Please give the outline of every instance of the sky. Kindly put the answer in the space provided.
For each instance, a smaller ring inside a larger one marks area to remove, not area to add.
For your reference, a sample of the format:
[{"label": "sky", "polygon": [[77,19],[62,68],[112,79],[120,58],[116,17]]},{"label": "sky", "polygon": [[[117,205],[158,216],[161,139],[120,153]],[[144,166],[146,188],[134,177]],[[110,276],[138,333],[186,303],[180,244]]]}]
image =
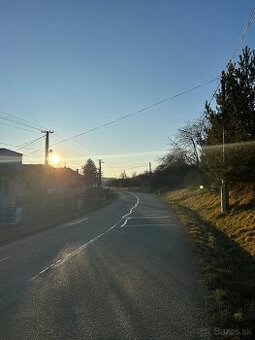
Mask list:
[{"label": "sky", "polygon": [[[91,157],[96,163],[98,158],[104,159],[103,170],[104,176],[119,176],[121,171],[126,170],[127,174],[144,172],[150,161],[154,169],[159,160],[169,149],[169,140],[187,121],[197,119],[203,111],[205,101],[209,100],[217,85],[217,81],[126,119],[63,143],[55,145],[59,141],[101,125],[183,91],[218,77],[233,54],[248,16],[254,5],[254,0],[113,0],[0,0],[0,110],[24,119],[23,123],[31,126],[20,125],[0,117],[0,146],[23,152],[23,163],[44,163],[44,137],[23,149],[16,147],[42,136],[41,128],[53,129],[54,133],[50,135],[52,153],[61,157],[61,164],[77,169]],[[255,25],[253,21],[241,47],[247,45],[254,49]],[[5,114],[0,116],[10,119],[18,120]]]}]

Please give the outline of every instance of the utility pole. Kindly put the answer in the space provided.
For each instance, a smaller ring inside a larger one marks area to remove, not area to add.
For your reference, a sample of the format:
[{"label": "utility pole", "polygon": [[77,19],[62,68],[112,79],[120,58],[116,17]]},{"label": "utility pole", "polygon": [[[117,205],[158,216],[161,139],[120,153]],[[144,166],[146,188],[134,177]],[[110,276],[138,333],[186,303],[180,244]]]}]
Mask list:
[{"label": "utility pole", "polygon": [[223,70],[221,80],[222,101],[222,175],[221,196],[221,211],[222,213],[226,213],[229,207],[229,193],[225,177],[225,172],[226,168],[225,161],[225,99],[225,73]]},{"label": "utility pole", "polygon": [[98,159],[99,165],[99,187],[102,188],[102,163],[104,163],[103,159]]},{"label": "utility pole", "polygon": [[45,165],[48,166],[49,164],[49,134],[55,132],[52,130],[42,130],[41,133],[45,133],[45,138],[46,136],[45,143]]},{"label": "utility pole", "polygon": [[152,172],[151,163],[150,161],[148,165],[149,165],[149,174],[153,173]]}]

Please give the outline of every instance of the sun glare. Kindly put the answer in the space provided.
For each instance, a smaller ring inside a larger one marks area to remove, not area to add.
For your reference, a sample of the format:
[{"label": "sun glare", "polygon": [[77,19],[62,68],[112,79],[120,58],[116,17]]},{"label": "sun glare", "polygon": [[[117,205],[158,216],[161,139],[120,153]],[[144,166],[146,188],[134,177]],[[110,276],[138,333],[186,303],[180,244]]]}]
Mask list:
[{"label": "sun glare", "polygon": [[51,162],[54,164],[59,164],[61,160],[61,157],[59,155],[55,154],[56,155],[52,155],[51,158]]}]

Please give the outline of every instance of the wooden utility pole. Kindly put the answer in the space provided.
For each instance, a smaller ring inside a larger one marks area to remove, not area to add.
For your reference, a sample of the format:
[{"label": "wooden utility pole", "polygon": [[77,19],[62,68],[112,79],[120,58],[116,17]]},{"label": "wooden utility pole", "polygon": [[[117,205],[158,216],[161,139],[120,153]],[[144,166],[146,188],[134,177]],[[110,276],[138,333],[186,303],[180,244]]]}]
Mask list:
[{"label": "wooden utility pole", "polygon": [[48,166],[49,164],[49,134],[55,132],[52,130],[43,130],[40,132],[45,133],[45,138],[46,136],[45,141],[45,165]]},{"label": "wooden utility pole", "polygon": [[102,163],[104,163],[103,159],[98,159],[99,165],[99,187],[102,188]]}]

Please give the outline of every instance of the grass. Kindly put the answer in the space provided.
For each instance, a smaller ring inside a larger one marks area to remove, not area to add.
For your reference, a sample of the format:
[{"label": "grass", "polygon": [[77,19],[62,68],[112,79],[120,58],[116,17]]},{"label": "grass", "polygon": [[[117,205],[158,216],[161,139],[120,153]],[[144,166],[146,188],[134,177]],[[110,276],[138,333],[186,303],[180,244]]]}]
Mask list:
[{"label": "grass", "polygon": [[[201,190],[193,189],[182,189],[167,193],[164,197],[176,211],[180,219],[186,227],[187,234],[195,255],[195,259],[204,279],[207,290],[207,302],[214,327],[237,329],[250,328],[255,338],[255,200],[255,185],[245,186],[240,184],[230,191],[230,210],[228,214],[221,214],[220,209],[220,193],[206,189]],[[236,336],[236,339],[244,337]],[[235,339],[232,335],[231,339]]]}]

